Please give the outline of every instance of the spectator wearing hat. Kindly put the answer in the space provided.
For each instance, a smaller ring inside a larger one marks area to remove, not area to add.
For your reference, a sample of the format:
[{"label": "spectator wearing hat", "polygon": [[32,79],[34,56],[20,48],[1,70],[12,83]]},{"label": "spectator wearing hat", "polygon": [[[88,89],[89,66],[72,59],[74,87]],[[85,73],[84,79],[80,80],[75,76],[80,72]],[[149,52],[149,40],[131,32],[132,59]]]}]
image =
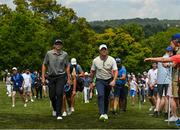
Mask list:
[{"label": "spectator wearing hat", "polygon": [[83,72],[82,68],[77,62],[76,58],[72,58],[71,60],[70,67],[71,81],[72,81],[71,84],[72,82],[71,87],[72,87],[71,92],[71,108],[70,108],[73,113],[75,111],[74,107],[75,103],[75,96],[77,91],[81,91],[82,93],[83,89],[83,79],[82,79],[84,76],[84,70]]},{"label": "spectator wearing hat", "polygon": [[[158,90],[157,97],[156,106],[154,110],[155,117],[158,117],[159,115],[160,109],[161,111],[163,104],[164,106],[164,102],[162,101],[165,101],[165,115],[168,115],[168,106],[167,102],[168,104],[167,97],[167,91],[172,79],[171,77],[172,71],[172,64],[171,62],[167,63],[164,63],[158,62],[157,80],[157,84]],[[173,48],[170,46],[169,45],[166,49],[166,52],[164,56],[163,57],[163,58],[167,58],[171,56],[173,53]],[[163,93],[164,91],[164,95]]]},{"label": "spectator wearing hat", "polygon": [[[115,86],[116,81],[118,73],[118,70],[116,62],[114,58],[108,55],[108,49],[106,45],[104,44],[103,44],[99,46],[99,56],[96,57],[93,61],[91,69],[91,79],[93,79],[95,75],[96,77],[96,87],[98,94],[98,106],[100,115],[99,119],[104,121],[108,119],[108,112],[109,96],[111,89],[111,88]],[[113,71],[113,75],[112,73]]]},{"label": "spectator wearing hat", "polygon": [[50,99],[52,103],[53,108],[53,112],[52,114],[57,117],[57,120],[61,120],[62,118],[62,113],[61,111],[63,102],[64,86],[66,82],[66,72],[67,74],[67,81],[70,85],[70,76],[69,65],[68,56],[67,52],[66,52],[62,50],[63,46],[62,40],[58,39],[54,41],[54,49],[47,52],[44,59],[42,66],[42,84],[45,85],[45,77],[46,69],[48,68],[49,87],[49,93]]},{"label": "spectator wearing hat", "polygon": [[116,113],[117,109],[118,103],[119,105],[121,109],[121,110],[126,111],[127,103],[127,94],[125,86],[126,82],[126,69],[123,65],[122,67],[121,60],[120,58],[117,58],[115,59],[117,64],[118,70],[118,76],[116,81],[116,85],[114,91],[115,100],[114,103],[114,110]]},{"label": "spectator wearing hat", "polygon": [[23,76],[21,74],[17,72],[17,68],[15,67],[13,67],[12,70],[13,74],[11,78],[11,80],[13,84],[12,100],[12,107],[15,107],[15,100],[16,94],[18,91],[23,101],[24,105],[24,107],[27,107],[27,104],[25,102],[25,98],[23,94],[23,90],[24,82]]}]

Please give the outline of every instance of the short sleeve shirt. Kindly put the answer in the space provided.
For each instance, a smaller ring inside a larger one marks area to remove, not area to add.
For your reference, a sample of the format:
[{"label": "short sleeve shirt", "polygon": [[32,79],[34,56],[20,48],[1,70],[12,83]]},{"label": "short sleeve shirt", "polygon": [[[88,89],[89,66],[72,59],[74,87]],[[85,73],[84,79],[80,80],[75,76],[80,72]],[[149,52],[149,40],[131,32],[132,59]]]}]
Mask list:
[{"label": "short sleeve shirt", "polygon": [[65,74],[65,69],[68,65],[69,63],[68,59],[68,55],[65,51],[61,51],[58,55],[54,50],[49,51],[47,52],[45,57],[43,63],[44,64],[49,67],[48,68],[49,75],[54,76],[58,75]]},{"label": "short sleeve shirt", "polygon": [[148,72],[148,77],[150,84],[152,84],[156,83],[157,79],[157,71],[158,69],[153,70],[155,69],[150,69]]},{"label": "short sleeve shirt", "polygon": [[96,78],[106,80],[112,78],[112,70],[117,70],[117,66],[116,62],[114,58],[110,56],[108,56],[106,60],[102,60],[99,55],[98,57],[96,57],[93,61],[91,69],[92,70],[96,72]]},{"label": "short sleeve shirt", "polygon": [[173,62],[180,63],[180,54],[176,54],[178,55],[175,55],[171,57],[170,57]]},{"label": "short sleeve shirt", "polygon": [[[126,75],[126,69],[123,65],[122,68],[118,70],[118,77],[122,77],[123,74]],[[116,79],[116,84],[121,85],[126,83],[126,80],[124,80],[118,79],[117,81]]]},{"label": "short sleeve shirt", "polygon": [[[157,84],[170,84],[171,80],[172,67],[167,67],[166,69],[163,65],[163,63],[159,62],[158,63],[158,67],[157,80]],[[162,57],[165,58],[169,58],[169,56],[170,55],[166,54]]]}]

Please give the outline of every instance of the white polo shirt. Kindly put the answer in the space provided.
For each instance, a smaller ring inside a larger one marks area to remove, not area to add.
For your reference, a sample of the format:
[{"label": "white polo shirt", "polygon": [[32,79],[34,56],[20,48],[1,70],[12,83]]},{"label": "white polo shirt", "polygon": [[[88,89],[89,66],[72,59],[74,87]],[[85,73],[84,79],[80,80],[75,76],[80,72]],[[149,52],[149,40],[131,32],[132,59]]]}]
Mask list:
[{"label": "white polo shirt", "polygon": [[117,66],[116,62],[114,58],[110,56],[108,56],[106,60],[102,60],[99,55],[98,57],[96,57],[93,61],[91,69],[92,70],[96,72],[96,78],[105,80],[109,79],[113,77],[112,74],[112,70],[117,70]]},{"label": "white polo shirt", "polygon": [[153,84],[157,82],[157,71],[158,69],[153,70],[155,69],[151,69],[148,71],[148,75],[149,83],[152,84]]}]

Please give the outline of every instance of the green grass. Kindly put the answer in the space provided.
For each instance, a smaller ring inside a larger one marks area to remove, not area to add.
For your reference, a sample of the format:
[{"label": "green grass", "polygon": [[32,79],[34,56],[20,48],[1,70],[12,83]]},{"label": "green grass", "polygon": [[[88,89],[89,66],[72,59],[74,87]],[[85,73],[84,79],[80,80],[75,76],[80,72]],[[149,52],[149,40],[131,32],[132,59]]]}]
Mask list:
[{"label": "green grass", "polygon": [[76,103],[75,112],[70,116],[64,117],[64,120],[56,120],[56,118],[51,116],[51,109],[48,97],[41,100],[37,100],[33,103],[28,103],[28,107],[24,108],[21,100],[18,95],[16,103],[16,107],[14,108],[11,107],[11,99],[7,97],[4,83],[0,82],[0,128],[7,129],[22,129],[20,128],[29,129],[45,129],[43,128],[52,129],[81,129],[79,128],[88,129],[123,129],[140,128],[147,129],[158,128],[164,129],[177,128],[174,122],[170,124],[169,126],[167,122],[164,122],[164,118],[155,118],[149,115],[148,111],[149,105],[148,103],[142,105],[141,110],[137,105],[133,107],[129,104],[127,112],[116,115],[109,114],[109,120],[102,122],[98,120],[99,114],[98,116],[97,98],[94,98],[91,103],[87,104],[82,103],[82,96],[79,94],[76,98]]}]

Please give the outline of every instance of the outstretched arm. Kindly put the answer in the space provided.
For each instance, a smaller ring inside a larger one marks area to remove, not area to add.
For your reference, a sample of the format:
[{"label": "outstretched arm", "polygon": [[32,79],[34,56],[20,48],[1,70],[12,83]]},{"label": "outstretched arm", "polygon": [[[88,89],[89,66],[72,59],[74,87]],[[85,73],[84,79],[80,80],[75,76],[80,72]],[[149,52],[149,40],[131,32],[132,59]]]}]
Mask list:
[{"label": "outstretched arm", "polygon": [[156,57],[154,58],[145,58],[144,61],[158,62],[172,62],[172,59],[170,58]]}]

